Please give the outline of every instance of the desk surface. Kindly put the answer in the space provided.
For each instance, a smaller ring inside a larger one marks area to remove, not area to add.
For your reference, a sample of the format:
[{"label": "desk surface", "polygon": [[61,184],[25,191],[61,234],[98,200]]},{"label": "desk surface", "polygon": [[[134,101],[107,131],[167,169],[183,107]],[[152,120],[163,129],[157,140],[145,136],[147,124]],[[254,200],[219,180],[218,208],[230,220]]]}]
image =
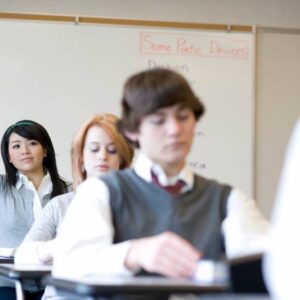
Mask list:
[{"label": "desk surface", "polygon": [[14,262],[14,258],[12,257],[1,257],[0,255],[0,264],[13,264]]},{"label": "desk surface", "polygon": [[226,291],[228,288],[228,282],[200,282],[195,280],[177,279],[172,279],[155,276],[139,276],[135,277],[121,276],[97,276],[92,276],[79,280],[69,280],[54,278],[50,276],[47,278],[46,283],[55,287],[61,291],[73,293],[82,296],[92,296],[122,294],[137,294],[141,293],[146,294],[170,294],[177,293],[175,294],[188,293],[217,293]]},{"label": "desk surface", "polygon": [[[271,300],[271,299],[268,295],[256,294],[220,294],[218,295],[202,295],[198,298],[200,299],[192,299],[193,300],[236,300]],[[187,298],[186,300],[191,300],[191,299]],[[182,300],[184,299],[179,299]]]},{"label": "desk surface", "polygon": [[51,271],[51,266],[45,265],[24,265],[4,264],[0,264],[0,275],[4,276],[11,279],[39,279],[44,276],[49,274]]}]

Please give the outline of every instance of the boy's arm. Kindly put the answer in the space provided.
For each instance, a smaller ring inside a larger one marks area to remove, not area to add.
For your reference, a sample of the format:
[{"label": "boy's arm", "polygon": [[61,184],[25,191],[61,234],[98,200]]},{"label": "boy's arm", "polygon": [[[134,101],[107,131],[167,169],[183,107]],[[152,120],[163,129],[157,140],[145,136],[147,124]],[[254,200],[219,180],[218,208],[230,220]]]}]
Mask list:
[{"label": "boy's arm", "polygon": [[113,241],[114,230],[112,222],[111,213],[109,202],[109,191],[105,183],[96,178],[90,178],[85,181],[77,190],[74,198],[58,231],[56,242],[56,248],[54,254],[53,275],[59,277],[76,278],[93,273],[103,273],[107,274],[112,273],[132,273],[124,267],[124,260],[131,242],[126,242],[118,244],[112,245]]}]

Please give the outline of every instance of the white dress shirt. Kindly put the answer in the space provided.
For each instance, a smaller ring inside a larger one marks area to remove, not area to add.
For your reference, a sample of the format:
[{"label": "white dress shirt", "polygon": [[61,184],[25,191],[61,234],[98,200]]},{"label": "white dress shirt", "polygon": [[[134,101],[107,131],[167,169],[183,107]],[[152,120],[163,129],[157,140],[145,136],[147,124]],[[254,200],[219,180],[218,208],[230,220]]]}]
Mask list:
[{"label": "white dress shirt", "polygon": [[38,219],[37,218],[40,214],[42,209],[42,205],[41,200],[46,195],[51,193],[53,187],[51,179],[49,172],[47,172],[37,190],[36,189],[33,184],[28,178],[27,176],[21,173],[18,173],[18,179],[16,183],[16,188],[19,190],[23,184],[27,189],[28,189],[32,191],[34,196],[33,201],[33,211],[34,219]]},{"label": "white dress shirt", "polygon": [[52,263],[52,256],[46,261],[45,256],[42,260],[40,254],[40,248],[42,247],[44,252],[51,254],[54,247],[54,242],[48,242],[53,240],[56,236],[57,231],[74,196],[74,192],[70,192],[68,193],[62,194],[52,198],[42,210],[40,215],[35,221],[19,247],[17,248],[14,259],[15,264],[48,264]]},{"label": "white dress shirt", "polygon": [[[94,178],[89,178],[78,189],[57,235],[56,247],[53,270],[54,276],[68,278],[79,278],[85,275],[96,273],[107,274],[132,274],[125,268],[124,263],[131,241],[113,244],[114,229],[111,216],[109,191],[107,185],[101,180]],[[229,257],[248,254],[262,251],[265,246],[268,227],[268,223],[257,208],[255,202],[234,188],[229,195],[227,211],[227,216],[222,225],[226,247],[226,252]],[[161,185],[171,184],[162,169],[140,153],[134,164],[134,171],[147,182],[151,182],[151,171],[155,172]],[[192,188],[194,181],[194,176],[191,170],[186,165],[177,177],[170,179],[175,182],[179,178],[185,181],[187,188]]]},{"label": "white dress shirt", "polygon": [[300,262],[300,236],[299,232],[300,224],[300,157],[300,118],[290,140],[282,173],[273,213],[272,218],[272,226],[270,238],[270,248],[266,256],[264,267],[266,281],[272,297],[277,300],[291,300],[300,299],[300,292],[299,288],[300,282],[299,278]]}]

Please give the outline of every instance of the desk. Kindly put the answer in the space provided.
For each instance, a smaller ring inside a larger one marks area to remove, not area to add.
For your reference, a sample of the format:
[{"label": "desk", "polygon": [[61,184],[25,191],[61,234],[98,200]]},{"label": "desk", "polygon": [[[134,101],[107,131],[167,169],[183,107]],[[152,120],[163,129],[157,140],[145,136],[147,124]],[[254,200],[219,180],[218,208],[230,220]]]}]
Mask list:
[{"label": "desk", "polygon": [[17,299],[20,300],[24,300],[24,293],[22,285],[23,281],[27,279],[34,280],[38,283],[40,283],[44,277],[50,273],[51,271],[51,266],[43,265],[24,265],[4,264],[0,264],[0,276],[10,280],[13,280],[15,283]]},{"label": "desk", "polygon": [[[226,294],[222,295],[206,295],[199,297],[199,299],[198,300],[271,300],[271,299],[268,295],[256,294],[247,294],[249,295],[241,294]],[[198,299],[185,299],[188,300],[196,300]]]},{"label": "desk", "polygon": [[229,286],[226,281],[212,282],[202,282],[184,279],[173,279],[154,276],[139,276],[135,277],[123,276],[101,276],[97,275],[84,278],[80,280],[70,280],[60,279],[49,276],[46,281],[46,283],[54,287],[59,291],[70,294],[76,295],[80,297],[91,297],[95,299],[101,297],[108,297],[123,294],[121,295],[135,294],[167,296],[174,294],[182,294],[193,293],[197,294],[218,293],[223,293],[228,290]]},{"label": "desk", "polygon": [[154,296],[164,296],[165,298],[172,294],[201,294],[201,300],[212,300],[216,299],[229,300],[264,300],[269,299],[264,283],[261,270],[262,254],[257,254],[228,261],[227,264],[229,269],[229,280],[225,280],[228,276],[215,276],[219,273],[214,271],[214,275],[212,280],[201,280],[173,279],[156,276],[138,276],[134,277],[124,276],[105,276],[97,275],[91,276],[78,280],[69,280],[47,277],[47,284],[54,286],[59,291],[68,294],[76,295],[80,298],[88,297],[96,299],[100,297],[109,297],[119,295],[134,295],[138,296],[143,295]]},{"label": "desk", "polygon": [[14,258],[12,257],[0,257],[0,264],[13,264],[14,262]]},{"label": "desk", "polygon": [[268,294],[267,288],[263,276],[262,268],[262,264],[263,254],[252,255],[233,259],[229,261],[229,272],[231,283],[231,290],[237,293],[253,293]]}]

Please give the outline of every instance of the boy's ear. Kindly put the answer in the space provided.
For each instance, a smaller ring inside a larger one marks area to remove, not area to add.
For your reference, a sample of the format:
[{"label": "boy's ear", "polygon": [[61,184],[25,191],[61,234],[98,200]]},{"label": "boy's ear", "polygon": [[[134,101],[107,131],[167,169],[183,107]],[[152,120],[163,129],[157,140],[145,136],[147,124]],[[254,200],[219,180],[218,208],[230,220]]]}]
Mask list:
[{"label": "boy's ear", "polygon": [[138,142],[138,138],[139,136],[138,132],[134,132],[126,131],[124,133],[127,138],[128,139],[133,142]]}]

